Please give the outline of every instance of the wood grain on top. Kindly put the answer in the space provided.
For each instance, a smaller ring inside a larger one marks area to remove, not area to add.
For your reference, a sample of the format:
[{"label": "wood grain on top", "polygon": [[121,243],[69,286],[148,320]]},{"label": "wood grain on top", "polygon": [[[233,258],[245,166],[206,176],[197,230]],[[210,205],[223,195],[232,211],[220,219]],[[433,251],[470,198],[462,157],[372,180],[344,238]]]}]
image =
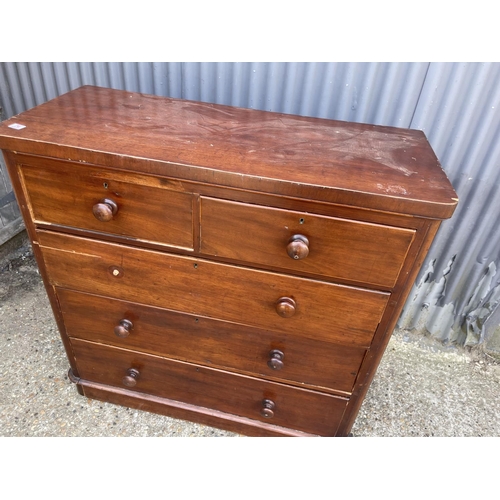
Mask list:
[{"label": "wood grain on top", "polygon": [[[154,96],[90,86],[84,86],[0,123],[0,148],[20,152],[72,159],[150,173],[301,198],[313,196],[320,201],[362,206],[367,208],[427,217],[446,218],[451,216],[457,203],[456,195],[422,131],[352,123],[268,112]],[[20,130],[9,128],[14,122],[26,127]]]}]

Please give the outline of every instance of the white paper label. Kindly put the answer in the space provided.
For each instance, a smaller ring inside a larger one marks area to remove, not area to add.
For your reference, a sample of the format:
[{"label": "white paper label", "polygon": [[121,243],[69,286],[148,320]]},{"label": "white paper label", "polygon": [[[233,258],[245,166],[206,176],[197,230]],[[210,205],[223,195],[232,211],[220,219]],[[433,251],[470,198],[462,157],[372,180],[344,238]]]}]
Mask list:
[{"label": "white paper label", "polygon": [[10,125],[7,126],[10,128],[17,129],[15,130],[20,130],[26,128],[26,127],[27,126],[16,123],[14,123]]}]

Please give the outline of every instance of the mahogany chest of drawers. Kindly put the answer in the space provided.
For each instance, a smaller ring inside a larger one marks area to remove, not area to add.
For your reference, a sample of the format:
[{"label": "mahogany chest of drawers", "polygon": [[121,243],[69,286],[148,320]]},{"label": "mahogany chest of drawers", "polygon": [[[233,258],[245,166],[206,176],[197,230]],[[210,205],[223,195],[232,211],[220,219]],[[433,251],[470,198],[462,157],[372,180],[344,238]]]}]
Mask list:
[{"label": "mahogany chest of drawers", "polygon": [[458,200],[423,132],[310,118],[186,101],[85,86],[0,123],[0,143],[70,363],[70,378],[85,396],[219,427],[253,436],[345,436],[350,430],[414,280],[441,221],[451,216]]}]

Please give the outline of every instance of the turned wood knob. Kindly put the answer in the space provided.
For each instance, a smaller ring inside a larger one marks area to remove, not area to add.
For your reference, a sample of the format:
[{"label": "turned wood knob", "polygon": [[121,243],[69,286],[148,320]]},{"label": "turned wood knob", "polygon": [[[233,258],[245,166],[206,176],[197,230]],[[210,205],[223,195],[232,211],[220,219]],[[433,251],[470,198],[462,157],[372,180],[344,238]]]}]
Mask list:
[{"label": "turned wood knob", "polygon": [[122,338],[126,338],[130,333],[133,327],[133,323],[130,321],[126,319],[122,319],[119,323],[119,324],[115,326],[114,331],[115,335],[118,337]]},{"label": "turned wood knob", "polygon": [[303,259],[307,257],[309,253],[309,242],[308,238],[302,235],[293,235],[290,239],[286,249],[288,254],[291,258],[296,260]]},{"label": "turned wood knob", "polygon": [[284,318],[290,317],[294,315],[296,311],[296,304],[294,300],[288,297],[282,297],[277,301],[276,306],[276,311],[278,315]]},{"label": "turned wood knob", "polygon": [[284,366],[283,360],[284,356],[283,352],[279,350],[271,350],[269,354],[270,358],[267,363],[267,364],[271,369],[276,370],[281,370]]},{"label": "turned wood knob", "polygon": [[93,206],[93,213],[96,218],[97,219],[102,222],[107,222],[113,219],[113,216],[117,213],[118,209],[117,204],[113,200],[107,199],[103,199],[98,203]]},{"label": "turned wood knob", "polygon": [[139,376],[139,372],[137,369],[131,368],[127,370],[127,375],[122,379],[122,383],[126,386],[129,387],[133,387],[137,384],[137,380]]},{"label": "turned wood knob", "polygon": [[262,401],[262,408],[260,412],[261,416],[265,418],[272,418],[274,415],[275,404],[272,400],[266,399]]}]

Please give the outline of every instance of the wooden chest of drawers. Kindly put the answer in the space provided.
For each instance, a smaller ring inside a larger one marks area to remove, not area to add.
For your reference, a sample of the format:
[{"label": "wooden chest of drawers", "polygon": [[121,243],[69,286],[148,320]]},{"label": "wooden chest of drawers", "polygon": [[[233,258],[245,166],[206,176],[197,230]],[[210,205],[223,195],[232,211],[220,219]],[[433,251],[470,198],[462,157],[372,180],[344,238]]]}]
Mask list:
[{"label": "wooden chest of drawers", "polygon": [[69,359],[70,375],[80,392],[88,397],[199,422],[250,435],[342,436],[348,434],[418,271],[442,219],[452,217],[457,197],[422,132],[309,118],[165,98],[86,86],[57,98],[0,124],[0,143]]}]

